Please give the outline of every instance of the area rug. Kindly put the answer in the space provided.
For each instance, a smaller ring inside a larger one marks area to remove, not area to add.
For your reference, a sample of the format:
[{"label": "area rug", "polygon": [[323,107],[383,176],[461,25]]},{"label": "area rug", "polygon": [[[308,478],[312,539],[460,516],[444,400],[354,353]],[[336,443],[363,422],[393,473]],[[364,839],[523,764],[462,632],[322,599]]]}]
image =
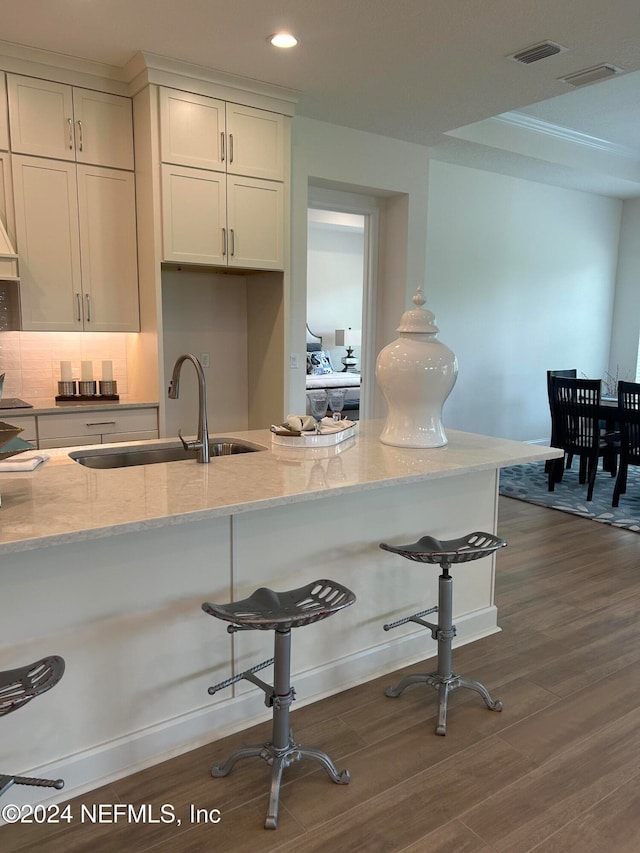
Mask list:
[{"label": "area rug", "polygon": [[544,471],[544,461],[517,465],[502,469],[500,475],[500,494],[509,497],[569,513],[640,533],[640,469],[630,466],[628,470],[627,493],[621,496],[619,508],[612,508],[611,503],[615,479],[605,472],[598,471],[592,502],[586,502],[587,486],[578,484],[578,460],[574,460],[572,468],[564,471],[562,482],[557,483],[553,492],[548,492],[548,478]]}]

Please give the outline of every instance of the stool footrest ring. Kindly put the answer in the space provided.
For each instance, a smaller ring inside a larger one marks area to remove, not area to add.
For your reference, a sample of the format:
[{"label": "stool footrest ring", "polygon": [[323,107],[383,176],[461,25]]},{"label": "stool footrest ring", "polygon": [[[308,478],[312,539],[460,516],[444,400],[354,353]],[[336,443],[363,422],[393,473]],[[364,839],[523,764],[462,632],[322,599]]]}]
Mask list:
[{"label": "stool footrest ring", "polygon": [[[239,674],[208,688],[209,695],[213,695],[220,690],[224,689],[244,679],[249,680],[256,684],[267,692],[265,689],[266,685],[258,679],[251,679],[249,676],[273,664],[275,658],[271,658],[250,668]],[[270,686],[268,689],[271,690]]]},{"label": "stool footrest ring", "polygon": [[64,787],[64,780],[60,779],[54,780],[32,777],[7,775],[5,774],[0,774],[0,796],[6,792],[13,784],[40,787],[51,787],[59,790]]},{"label": "stool footrest ring", "polygon": [[384,625],[383,630],[387,631],[412,621],[416,622],[432,630],[432,631],[438,627],[424,621],[419,621],[423,616],[438,612],[438,607],[436,606],[419,612],[415,614]]}]

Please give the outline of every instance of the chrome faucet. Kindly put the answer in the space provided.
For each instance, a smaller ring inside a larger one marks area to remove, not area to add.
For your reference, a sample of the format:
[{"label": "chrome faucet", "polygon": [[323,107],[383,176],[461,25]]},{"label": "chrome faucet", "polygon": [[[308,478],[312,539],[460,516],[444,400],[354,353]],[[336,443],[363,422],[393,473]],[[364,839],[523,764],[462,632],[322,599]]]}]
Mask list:
[{"label": "chrome faucet", "polygon": [[197,450],[196,461],[200,463],[210,463],[210,452],[208,438],[207,407],[206,398],[206,383],[202,365],[196,356],[189,354],[179,356],[174,366],[168,393],[169,399],[177,399],[179,395],[179,379],[182,365],[187,360],[192,362],[198,375],[199,391],[199,403],[197,439],[193,441],[186,441],[179,429],[178,434],[183,445],[186,450]]}]

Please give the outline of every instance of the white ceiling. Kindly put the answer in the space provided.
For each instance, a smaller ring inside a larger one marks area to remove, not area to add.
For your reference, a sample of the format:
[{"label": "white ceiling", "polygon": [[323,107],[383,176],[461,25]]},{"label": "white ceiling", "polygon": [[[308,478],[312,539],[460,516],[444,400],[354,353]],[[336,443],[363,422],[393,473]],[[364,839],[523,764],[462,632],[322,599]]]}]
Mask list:
[{"label": "white ceiling", "polygon": [[[296,114],[447,150],[446,132],[507,112],[524,110],[529,116],[634,149],[640,162],[637,128],[640,111],[640,72],[640,51],[640,14],[637,0],[224,0],[0,0],[1,39],[122,68],[138,51],[146,51],[299,91]],[[607,61],[628,73],[609,81],[574,90],[558,78]],[[568,50],[527,67],[507,58],[513,52],[549,38]],[[275,51],[265,37],[281,28],[296,32],[302,43],[291,51]],[[467,140],[456,153],[444,154],[447,159],[463,159],[462,149],[471,145]],[[631,188],[616,186],[611,192],[630,196]],[[606,179],[594,191],[608,192]],[[500,155],[505,161],[514,156],[505,151]],[[579,175],[570,178],[579,185]]]}]

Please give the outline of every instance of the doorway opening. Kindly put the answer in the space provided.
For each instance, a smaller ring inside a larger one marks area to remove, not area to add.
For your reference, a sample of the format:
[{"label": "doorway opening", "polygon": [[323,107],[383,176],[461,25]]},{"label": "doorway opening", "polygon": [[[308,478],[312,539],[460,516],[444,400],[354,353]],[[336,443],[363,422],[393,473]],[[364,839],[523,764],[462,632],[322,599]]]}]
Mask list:
[{"label": "doorway opening", "polygon": [[321,348],[327,355],[333,371],[344,375],[346,394],[345,416],[352,418],[371,416],[374,369],[376,254],[378,231],[378,207],[376,198],[317,187],[309,187],[307,257],[307,337],[308,349]]}]

